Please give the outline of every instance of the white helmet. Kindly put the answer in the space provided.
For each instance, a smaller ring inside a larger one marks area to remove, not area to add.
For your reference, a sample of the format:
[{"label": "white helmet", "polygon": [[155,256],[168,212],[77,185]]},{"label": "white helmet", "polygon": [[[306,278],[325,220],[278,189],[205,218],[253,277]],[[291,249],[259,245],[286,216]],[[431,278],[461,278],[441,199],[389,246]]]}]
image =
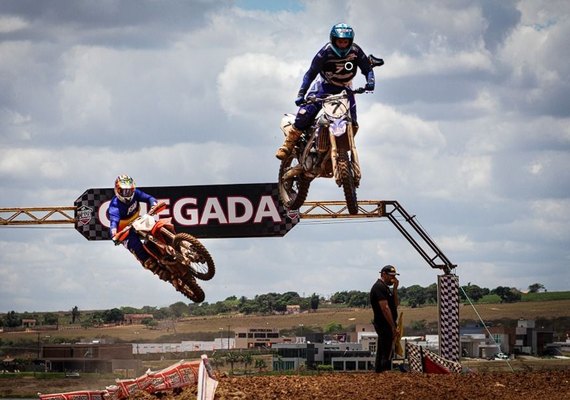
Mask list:
[{"label": "white helmet", "polygon": [[127,204],[132,201],[136,188],[134,180],[130,176],[126,175],[119,175],[115,181],[115,185],[114,190],[115,194],[120,201]]}]

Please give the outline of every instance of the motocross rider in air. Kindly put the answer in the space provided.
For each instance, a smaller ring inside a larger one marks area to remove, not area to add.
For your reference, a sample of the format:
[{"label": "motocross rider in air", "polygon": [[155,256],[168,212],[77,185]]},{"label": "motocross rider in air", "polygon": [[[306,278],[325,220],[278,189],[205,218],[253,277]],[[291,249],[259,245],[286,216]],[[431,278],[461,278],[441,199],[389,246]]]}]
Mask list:
[{"label": "motocross rider in air", "polygon": [[[308,95],[320,97],[331,94],[338,94],[347,87],[351,87],[352,79],[357,75],[357,66],[366,78],[367,83],[364,87],[366,91],[373,91],[375,86],[375,79],[373,70],[369,59],[361,48],[353,42],[354,36],[354,31],[350,25],[340,23],[333,26],[330,33],[330,42],[320,49],[313,59],[309,69],[305,74],[295,102],[300,107],[296,116],[295,121],[288,133],[283,145],[277,150],[276,157],[281,160],[285,159],[291,152],[303,131],[310,127],[322,105],[318,102],[302,106],[309,89]],[[358,127],[356,115],[356,105],[353,92],[348,92],[354,134],[356,134]],[[313,82],[318,75],[317,81]]]},{"label": "motocross rider in air", "polygon": [[[139,202],[143,201],[147,203],[150,208],[157,204],[157,200],[152,196],[136,188],[133,178],[127,175],[121,175],[116,178],[114,188],[115,195],[110,202],[107,214],[110,221],[110,229],[111,237],[114,238],[117,232],[123,229],[129,224],[139,217],[140,211],[140,206]],[[147,269],[158,275],[159,278],[166,281],[166,273],[158,265],[154,258],[149,255],[135,231],[131,229],[128,237],[123,243],[127,248],[141,263],[145,269]],[[120,243],[118,241],[114,241],[116,246]]]}]

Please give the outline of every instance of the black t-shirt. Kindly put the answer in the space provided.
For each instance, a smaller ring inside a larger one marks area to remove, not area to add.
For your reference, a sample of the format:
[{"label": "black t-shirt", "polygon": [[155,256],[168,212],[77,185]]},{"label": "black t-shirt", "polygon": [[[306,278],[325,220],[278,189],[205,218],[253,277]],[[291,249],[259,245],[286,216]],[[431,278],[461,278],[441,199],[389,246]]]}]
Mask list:
[{"label": "black t-shirt", "polygon": [[374,324],[383,328],[389,328],[391,325],[386,319],[380,308],[379,301],[382,300],[386,300],[391,311],[393,320],[395,323],[397,320],[397,306],[392,292],[388,286],[379,278],[372,287],[370,293],[370,301],[374,315]]}]

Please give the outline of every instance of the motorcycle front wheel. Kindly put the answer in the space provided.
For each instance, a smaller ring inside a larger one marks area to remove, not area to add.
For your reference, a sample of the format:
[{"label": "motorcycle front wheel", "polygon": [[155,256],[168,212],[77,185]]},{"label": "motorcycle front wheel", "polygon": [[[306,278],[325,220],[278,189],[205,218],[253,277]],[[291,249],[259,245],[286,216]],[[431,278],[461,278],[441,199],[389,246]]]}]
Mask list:
[{"label": "motorcycle front wheel", "polygon": [[187,233],[180,233],[175,235],[173,242],[174,249],[181,254],[184,260],[180,262],[183,266],[188,268],[188,272],[195,277],[202,280],[211,280],[215,274],[215,265],[213,259],[208,251],[198,239]]},{"label": "motorcycle front wheel", "polygon": [[339,153],[337,161],[337,167],[339,170],[339,174],[344,193],[345,198],[349,214],[354,215],[358,213],[358,207],[356,191],[352,166],[349,159],[348,154],[345,150],[340,150],[339,148]]},{"label": "motorcycle front wheel", "polygon": [[304,178],[299,174],[285,180],[283,177],[290,169],[300,166],[294,152],[281,162],[278,177],[278,186],[280,199],[284,206],[288,210],[296,210],[300,208],[305,201],[307,197],[310,185],[310,180]]}]

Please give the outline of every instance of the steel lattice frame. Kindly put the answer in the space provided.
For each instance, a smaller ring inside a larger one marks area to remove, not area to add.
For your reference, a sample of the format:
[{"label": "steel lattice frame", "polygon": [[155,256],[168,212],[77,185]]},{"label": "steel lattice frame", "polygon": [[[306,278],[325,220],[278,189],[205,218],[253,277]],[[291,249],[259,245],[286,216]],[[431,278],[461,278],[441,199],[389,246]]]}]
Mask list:
[{"label": "steel lattice frame", "polygon": [[53,224],[72,224],[76,221],[74,217],[75,207],[73,206],[66,207],[42,207],[20,208],[0,208],[0,225],[30,225]]}]

